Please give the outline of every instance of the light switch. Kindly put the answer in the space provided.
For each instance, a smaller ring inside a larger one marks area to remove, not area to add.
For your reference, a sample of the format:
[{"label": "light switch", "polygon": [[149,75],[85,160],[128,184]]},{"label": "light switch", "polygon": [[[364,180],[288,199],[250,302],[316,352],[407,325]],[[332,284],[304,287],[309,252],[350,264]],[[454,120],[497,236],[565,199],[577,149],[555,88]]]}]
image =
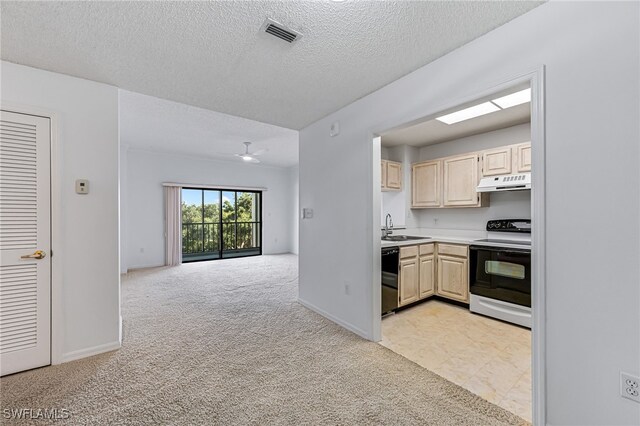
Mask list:
[{"label": "light switch", "polygon": [[89,181],[86,179],[77,179],[75,184],[76,188],[76,193],[79,194],[88,194],[89,192]]},{"label": "light switch", "polygon": [[302,218],[305,219],[309,219],[313,218],[313,209],[307,208],[303,208],[302,211]]}]

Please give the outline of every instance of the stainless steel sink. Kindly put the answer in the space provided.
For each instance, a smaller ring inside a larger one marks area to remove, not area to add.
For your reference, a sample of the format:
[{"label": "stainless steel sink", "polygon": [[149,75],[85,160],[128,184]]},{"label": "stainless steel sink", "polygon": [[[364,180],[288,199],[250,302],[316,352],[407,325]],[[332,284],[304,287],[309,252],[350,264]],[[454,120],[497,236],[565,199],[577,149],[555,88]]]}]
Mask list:
[{"label": "stainless steel sink", "polygon": [[418,236],[396,235],[390,235],[388,236],[380,238],[384,241],[394,241],[396,242],[414,240],[429,239],[432,237]]}]

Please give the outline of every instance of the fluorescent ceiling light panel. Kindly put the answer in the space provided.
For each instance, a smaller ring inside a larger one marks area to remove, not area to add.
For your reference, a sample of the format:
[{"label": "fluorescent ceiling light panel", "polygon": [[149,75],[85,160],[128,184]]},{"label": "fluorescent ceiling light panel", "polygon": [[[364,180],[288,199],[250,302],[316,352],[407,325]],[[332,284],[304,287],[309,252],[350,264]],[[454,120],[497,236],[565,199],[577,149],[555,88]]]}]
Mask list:
[{"label": "fluorescent ceiling light panel", "polygon": [[486,102],[481,104],[477,105],[449,114],[436,118],[436,120],[440,121],[449,125],[452,124],[470,119],[483,115],[501,110],[497,106],[490,102]]},{"label": "fluorescent ceiling light panel", "polygon": [[531,101],[531,89],[529,88],[491,101],[496,104],[503,109],[526,103]]}]

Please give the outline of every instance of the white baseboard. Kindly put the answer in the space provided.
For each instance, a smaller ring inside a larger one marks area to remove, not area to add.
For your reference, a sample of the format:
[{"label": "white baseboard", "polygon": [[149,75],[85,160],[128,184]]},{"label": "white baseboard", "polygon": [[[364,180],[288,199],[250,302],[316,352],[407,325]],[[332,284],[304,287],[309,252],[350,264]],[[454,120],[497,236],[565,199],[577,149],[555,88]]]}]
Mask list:
[{"label": "white baseboard", "polygon": [[272,251],[266,252],[268,251],[263,251],[262,255],[266,255],[264,256],[271,255],[279,255],[288,254],[292,253],[287,249],[285,249],[281,251]]},{"label": "white baseboard", "polygon": [[168,265],[162,264],[150,264],[148,265],[136,265],[128,267],[127,273],[130,272],[137,270],[144,269],[154,268],[159,267],[163,267]]},{"label": "white baseboard", "polygon": [[59,363],[63,363],[76,360],[87,357],[115,350],[120,349],[121,345],[119,341],[109,343],[88,348],[78,350],[66,353],[63,354]]},{"label": "white baseboard", "polygon": [[368,333],[361,329],[355,326],[340,319],[320,308],[298,297],[298,302],[302,305],[311,310],[336,323],[346,329],[352,332],[365,339],[373,341],[372,337]]}]

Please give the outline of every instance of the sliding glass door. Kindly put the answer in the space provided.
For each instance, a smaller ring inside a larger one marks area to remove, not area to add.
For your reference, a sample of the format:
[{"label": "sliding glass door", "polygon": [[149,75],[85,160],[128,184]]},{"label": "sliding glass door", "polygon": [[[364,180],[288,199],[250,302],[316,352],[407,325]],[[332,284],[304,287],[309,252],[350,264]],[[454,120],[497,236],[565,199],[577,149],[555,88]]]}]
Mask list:
[{"label": "sliding glass door", "polygon": [[261,255],[261,203],[262,193],[258,191],[182,188],[182,240],[183,262]]}]

